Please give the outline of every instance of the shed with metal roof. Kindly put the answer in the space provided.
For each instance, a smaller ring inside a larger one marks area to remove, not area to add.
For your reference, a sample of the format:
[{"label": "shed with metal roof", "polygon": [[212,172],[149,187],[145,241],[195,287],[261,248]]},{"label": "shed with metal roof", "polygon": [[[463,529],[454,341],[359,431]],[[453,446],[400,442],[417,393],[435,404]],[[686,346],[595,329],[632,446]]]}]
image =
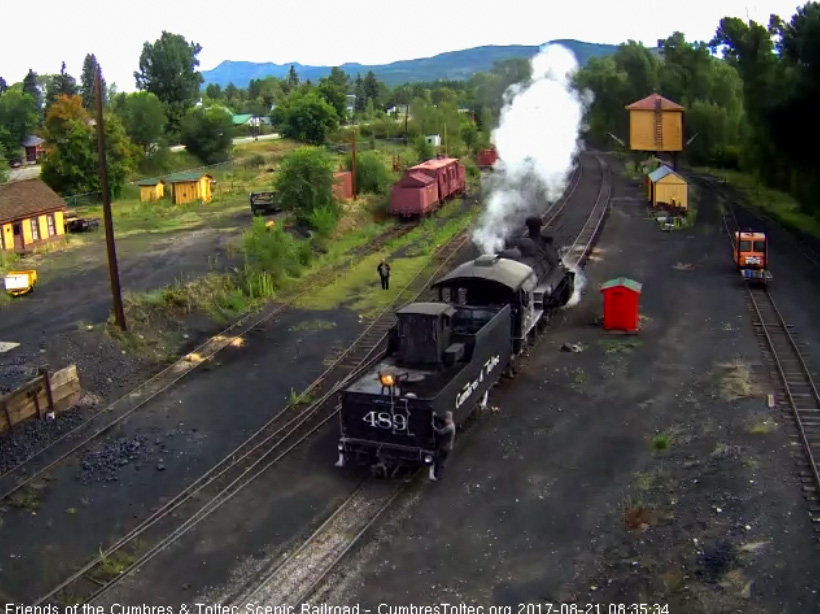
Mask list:
[{"label": "shed with metal roof", "polygon": [[160,178],[151,178],[138,181],[136,183],[140,190],[140,202],[153,202],[160,199],[164,196],[165,181]]},{"label": "shed with metal roof", "polygon": [[688,210],[688,186],[684,177],[666,165],[662,165],[648,174],[648,196],[653,208],[662,205],[669,207],[684,210]]},{"label": "shed with metal roof", "polygon": [[196,171],[187,171],[165,177],[164,181],[171,186],[171,196],[173,204],[186,204],[195,201],[209,202],[212,198],[211,185],[212,176],[210,174]]}]

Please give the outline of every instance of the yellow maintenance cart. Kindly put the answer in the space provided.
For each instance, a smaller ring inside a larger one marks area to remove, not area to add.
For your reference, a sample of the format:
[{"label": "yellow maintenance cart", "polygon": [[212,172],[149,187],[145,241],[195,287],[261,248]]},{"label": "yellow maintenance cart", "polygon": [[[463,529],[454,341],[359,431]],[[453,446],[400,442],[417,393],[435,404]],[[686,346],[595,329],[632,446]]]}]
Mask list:
[{"label": "yellow maintenance cart", "polygon": [[13,296],[18,296],[33,292],[37,281],[37,272],[33,270],[26,271],[11,271],[4,276],[4,285],[7,292]]}]

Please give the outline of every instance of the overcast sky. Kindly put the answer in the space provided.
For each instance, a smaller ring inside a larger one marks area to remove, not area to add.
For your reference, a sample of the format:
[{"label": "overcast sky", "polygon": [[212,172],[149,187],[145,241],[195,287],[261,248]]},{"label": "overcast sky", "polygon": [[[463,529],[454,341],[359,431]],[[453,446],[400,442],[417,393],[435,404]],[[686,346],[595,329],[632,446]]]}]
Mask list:
[{"label": "overcast sky", "polygon": [[300,1],[246,0],[239,2],[193,2],[182,0],[103,1],[99,0],[39,0],[35,3],[4,1],[0,42],[0,75],[10,83],[22,80],[29,67],[40,73],[58,73],[63,60],[74,77],[79,77],[85,53],[95,53],[108,83],[116,82],[119,91],[134,91],[133,71],[137,69],[143,42],[157,40],[163,29],[180,34],[202,45],[200,70],[211,69],[224,60],[331,65],[353,62],[376,64],[435,55],[441,52],[491,44],[540,44],[552,39],[572,38],[584,41],[616,44],[632,38],[650,45],[679,29],[691,40],[710,40],[722,16],[748,17],[766,23],[771,12],[788,20],[801,3],[785,0],[749,3],[738,0],[695,0],[687,4],[662,4],[629,0],[505,0],[501,2],[454,0],[422,4],[416,9],[413,2],[362,0],[304,0]]}]

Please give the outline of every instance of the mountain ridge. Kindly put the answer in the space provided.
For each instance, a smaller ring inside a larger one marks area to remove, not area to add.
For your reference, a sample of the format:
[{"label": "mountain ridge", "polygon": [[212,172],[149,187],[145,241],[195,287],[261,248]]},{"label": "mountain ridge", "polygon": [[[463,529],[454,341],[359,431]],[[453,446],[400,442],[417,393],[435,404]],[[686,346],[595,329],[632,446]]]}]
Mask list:
[{"label": "mountain ridge", "polygon": [[[350,62],[338,66],[354,78],[357,73],[364,75],[370,70],[390,87],[407,82],[446,80],[462,80],[470,77],[473,73],[489,70],[496,61],[517,58],[531,59],[545,44],[562,44],[574,54],[580,65],[585,65],[591,57],[599,57],[611,54],[617,49],[617,45],[585,42],[572,39],[555,39],[541,45],[487,45],[465,49],[444,52],[430,57],[396,61],[388,64],[372,65]],[[251,79],[259,79],[270,76],[281,78],[286,76],[292,65],[301,79],[315,82],[330,73],[332,66],[320,66],[304,65],[297,62],[282,64],[226,60],[210,70],[202,71],[204,85],[217,84],[224,87],[231,83],[238,87],[246,88]]]}]

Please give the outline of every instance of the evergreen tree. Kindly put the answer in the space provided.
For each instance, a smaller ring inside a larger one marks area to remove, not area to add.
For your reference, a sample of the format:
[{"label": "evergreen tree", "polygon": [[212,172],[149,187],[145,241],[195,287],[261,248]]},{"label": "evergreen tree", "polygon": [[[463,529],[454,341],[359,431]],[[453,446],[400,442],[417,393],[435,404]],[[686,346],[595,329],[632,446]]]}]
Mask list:
[{"label": "evergreen tree", "polygon": [[46,108],[50,107],[57,98],[62,95],[69,96],[79,95],[79,88],[75,78],[66,72],[66,64],[62,61],[60,73],[52,76],[46,87]]},{"label": "evergreen tree", "polygon": [[0,77],[0,95],[1,95],[8,89],[8,85],[4,78]]},{"label": "evergreen tree", "polygon": [[[96,99],[95,78],[99,65],[94,54],[87,54],[83,64],[80,89],[84,108],[91,110],[95,109]],[[101,77],[101,88],[103,95],[103,104],[106,104],[107,91],[105,79]]]},{"label": "evergreen tree", "polygon": [[30,68],[22,83],[23,92],[32,96],[36,100],[38,109],[42,108],[42,94],[37,84],[38,75],[32,70]]},{"label": "evergreen tree", "polygon": [[293,65],[291,65],[288,73],[287,82],[288,90],[291,91],[299,85],[300,81],[298,76]]}]

